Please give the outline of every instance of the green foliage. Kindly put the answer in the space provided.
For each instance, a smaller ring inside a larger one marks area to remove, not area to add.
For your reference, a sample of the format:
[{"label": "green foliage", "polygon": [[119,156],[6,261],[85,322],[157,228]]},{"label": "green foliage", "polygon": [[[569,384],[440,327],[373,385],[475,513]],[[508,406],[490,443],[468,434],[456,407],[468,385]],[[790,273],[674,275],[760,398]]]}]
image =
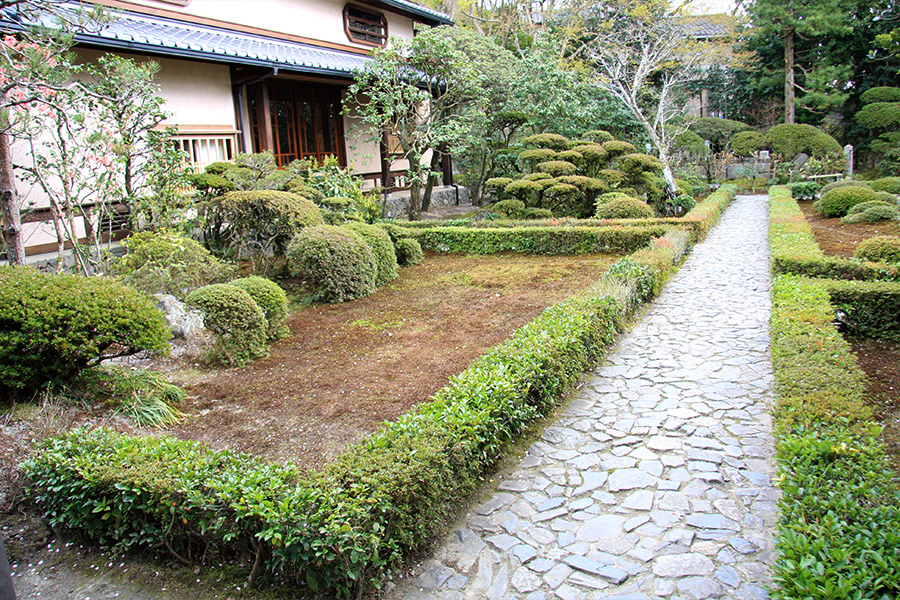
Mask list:
[{"label": "green foliage", "polygon": [[348,229],[357,233],[369,247],[375,261],[376,269],[375,286],[379,287],[393,281],[398,276],[398,262],[395,252],[394,245],[386,232],[382,229],[374,225],[354,222],[349,222],[344,226]]},{"label": "green foliage", "polygon": [[144,352],[160,355],[168,354],[169,330],[161,314],[146,295],[109,278],[66,275],[44,275],[28,267],[0,267],[0,394],[20,393],[29,394],[49,385],[69,382],[83,370],[106,359]]},{"label": "green foliage", "polygon": [[889,204],[879,201],[872,201],[859,204],[850,209],[847,215],[841,218],[841,223],[846,224],[862,222],[873,223],[884,220],[900,220],[900,211],[895,203]]},{"label": "green foliage", "polygon": [[872,187],[869,182],[857,180],[851,180],[840,180],[829,183],[822,187],[819,191],[820,195],[827,193],[833,189],[851,186],[860,187]]},{"label": "green foliage", "polygon": [[584,133],[583,137],[597,144],[601,144],[608,141],[612,141],[615,137],[607,131],[601,130],[591,130]]},{"label": "green foliage", "polygon": [[562,135],[551,133],[539,133],[525,138],[521,140],[522,144],[528,147],[549,149],[558,151],[567,150],[568,140]]},{"label": "green foliage", "polygon": [[513,219],[520,218],[525,208],[525,204],[519,200],[503,200],[490,206],[490,211]]},{"label": "green foliage", "polygon": [[636,147],[632,144],[628,142],[617,140],[611,140],[606,142],[602,143],[602,147],[607,154],[609,158],[615,158],[622,155],[634,153],[636,152]]},{"label": "green foliage", "polygon": [[882,129],[895,128],[900,126],[900,102],[877,102],[863,106],[855,115],[855,120],[860,124],[870,129]]},{"label": "green foliage", "polygon": [[121,242],[129,250],[114,267],[124,283],[151,295],[159,293],[170,294],[182,300],[192,291],[204,285],[222,281],[228,277],[232,268],[214,257],[195,240],[169,230],[136,232]]},{"label": "green foliage", "polygon": [[168,382],[161,374],[152,371],[109,365],[101,365],[82,372],[73,385],[73,392],[88,402],[94,402],[101,397],[108,399],[117,405],[116,412],[123,415],[139,427],[163,427],[179,422],[185,415],[176,407],[186,398],[186,392],[181,388]]},{"label": "green foliage", "polygon": [[209,239],[221,247],[235,249],[238,255],[283,255],[290,240],[303,228],[323,224],[321,212],[314,203],[296,194],[271,190],[230,192],[210,200],[208,209]]},{"label": "green foliage", "polygon": [[[828,292],[838,320],[846,330],[859,337],[900,340],[900,284],[888,282],[833,281],[828,285]],[[900,238],[893,238],[896,242],[893,249],[895,259],[893,262],[900,263]],[[891,262],[889,259],[880,262]]]},{"label": "green foliage", "polygon": [[577,167],[570,162],[559,160],[554,160],[537,163],[536,168],[541,171],[549,174],[554,177],[557,177],[567,175],[572,175],[577,172]]},{"label": "green foliage", "polygon": [[547,254],[624,253],[632,252],[648,243],[651,238],[661,236],[664,232],[663,227],[566,227],[524,227],[488,229],[437,228],[423,230],[418,239],[424,249],[439,252],[459,252],[469,254],[492,254],[507,251],[532,254]]},{"label": "green foliage", "polygon": [[534,164],[555,159],[558,153],[554,150],[547,148],[528,148],[519,153],[518,158],[527,163]]},{"label": "green foliage", "polygon": [[795,199],[804,201],[815,200],[819,190],[819,185],[815,182],[800,182],[787,185],[791,191],[791,195]]},{"label": "green foliage", "polygon": [[552,219],[553,217],[552,211],[550,209],[540,208],[533,208],[529,207],[524,209],[522,213],[522,218],[525,219],[535,220],[546,219]]},{"label": "green foliage", "polygon": [[287,253],[288,261],[292,272],[310,281],[315,290],[316,298],[323,302],[338,303],[369,295],[374,291],[377,272],[377,266],[371,249],[357,233],[343,227],[322,225],[304,229],[292,241]]},{"label": "green foliage", "polygon": [[266,320],[268,341],[275,341],[288,335],[289,331],[286,324],[288,309],[288,300],[285,291],[276,283],[268,279],[256,276],[232,280],[227,284],[241,289],[248,293],[253,300],[263,311]]},{"label": "green foliage", "polygon": [[823,193],[820,199],[813,204],[814,209],[827,217],[841,217],[847,214],[848,210],[857,204],[877,200],[876,192],[867,187],[859,186],[842,186]]},{"label": "green foliage", "polygon": [[696,201],[692,195],[682,193],[673,198],[668,198],[664,196],[654,202],[653,206],[657,213],[666,216],[680,216],[692,210],[696,205]]},{"label": "green foliage", "polygon": [[628,194],[622,192],[614,191],[615,192],[610,192],[599,195],[596,200],[596,207],[599,211],[600,206],[608,203],[614,200],[625,198],[629,198]]},{"label": "green foliage", "polygon": [[772,152],[785,161],[793,160],[799,153],[804,153],[810,156],[819,158],[833,155],[840,156],[842,152],[842,147],[833,137],[810,125],[802,124],[782,124],[772,127],[765,136]]},{"label": "green foliage", "polygon": [[424,259],[424,254],[421,246],[417,240],[410,238],[403,238],[397,240],[394,244],[398,262],[400,266],[406,266],[418,264]]},{"label": "green foliage", "polygon": [[870,184],[873,190],[881,192],[887,192],[894,195],[900,195],[900,177],[885,177],[874,180]]},{"label": "green foliage", "polygon": [[854,257],[861,258],[875,262],[880,262],[894,264],[900,264],[900,237],[894,236],[876,236],[865,240],[858,245],[854,253]]},{"label": "green foliage", "polygon": [[689,126],[689,129],[701,138],[710,142],[710,149],[714,152],[720,152],[724,151],[730,140],[737,134],[751,129],[748,125],[734,120],[710,117],[705,117],[694,120]]},{"label": "green foliage", "polygon": [[900,102],[900,88],[882,86],[868,89],[860,95],[860,100],[863,105],[874,103],[893,102]]},{"label": "green foliage", "polygon": [[354,205],[354,201],[350,198],[337,196],[339,197],[327,197],[322,199],[319,203],[322,206],[327,209],[335,212],[344,213],[349,212]]},{"label": "green foliage", "polygon": [[267,356],[268,352],[266,343],[268,326],[263,309],[256,303],[248,292],[241,288],[227,284],[213,284],[194,290],[185,301],[203,314],[205,327],[217,335],[216,344],[208,351],[207,359],[211,362],[237,366],[246,362]]},{"label": "green foliage", "polygon": [[[535,203],[544,189],[542,185],[536,181],[522,178],[518,180],[513,181],[506,186],[505,192],[520,201],[526,205]],[[550,178],[549,174],[543,174]]]},{"label": "green foliage", "polygon": [[626,197],[612,200],[597,207],[596,217],[602,219],[628,219],[651,218],[655,215],[654,209],[644,202],[635,198]]},{"label": "green foliage", "polygon": [[732,153],[740,157],[748,157],[764,149],[767,145],[766,136],[764,133],[756,131],[740,131],[731,139],[730,148]]},{"label": "green foliage", "polygon": [[703,138],[691,130],[687,130],[676,136],[673,141],[673,150],[685,153],[691,156],[698,156],[707,152],[707,148]]}]

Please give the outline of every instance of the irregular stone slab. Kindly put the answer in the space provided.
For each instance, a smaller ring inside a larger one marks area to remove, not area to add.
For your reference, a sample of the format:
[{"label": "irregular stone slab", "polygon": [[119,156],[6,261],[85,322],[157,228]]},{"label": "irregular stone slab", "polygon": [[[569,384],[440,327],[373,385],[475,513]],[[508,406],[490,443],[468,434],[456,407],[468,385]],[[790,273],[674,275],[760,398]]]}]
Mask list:
[{"label": "irregular stone slab", "polygon": [[616,470],[609,476],[608,489],[612,492],[634,489],[647,488],[656,483],[656,478],[642,470],[630,468]]},{"label": "irregular stone slab", "polygon": [[617,515],[602,515],[585,522],[579,529],[576,536],[577,540],[583,542],[596,542],[601,539],[612,538],[622,535],[625,518]]},{"label": "irregular stone slab", "polygon": [[694,553],[685,553],[660,556],[654,560],[653,573],[658,576],[665,577],[682,577],[694,575],[712,575],[715,570],[715,565],[711,559],[705,555]]}]

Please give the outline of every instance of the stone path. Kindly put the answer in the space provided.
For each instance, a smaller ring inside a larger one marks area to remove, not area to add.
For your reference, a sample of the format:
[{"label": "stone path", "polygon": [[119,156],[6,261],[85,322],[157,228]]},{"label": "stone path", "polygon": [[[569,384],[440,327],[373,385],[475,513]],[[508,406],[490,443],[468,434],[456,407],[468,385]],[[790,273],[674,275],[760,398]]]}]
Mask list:
[{"label": "stone path", "polygon": [[779,493],[772,483],[775,468],[769,404],[772,379],[767,325],[770,311],[766,197],[739,196],[703,244],[698,247],[636,327],[625,336],[558,421],[546,429],[515,470],[457,531],[452,532],[414,581],[395,589],[394,600],[523,599],[527,600],[638,599],[767,598]]}]

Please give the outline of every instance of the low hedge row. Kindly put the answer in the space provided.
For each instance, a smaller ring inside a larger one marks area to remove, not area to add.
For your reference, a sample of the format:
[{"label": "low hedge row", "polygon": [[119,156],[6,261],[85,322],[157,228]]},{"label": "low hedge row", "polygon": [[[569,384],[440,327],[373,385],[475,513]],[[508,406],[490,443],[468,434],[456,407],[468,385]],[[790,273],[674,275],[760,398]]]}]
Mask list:
[{"label": "low hedge row", "polygon": [[815,241],[811,228],[787,186],[775,186],[770,189],[770,247],[773,266],[776,273],[803,275],[811,277],[837,279],[900,281],[900,270],[897,266],[851,259],[824,256]]},{"label": "low hedge row", "polygon": [[469,254],[490,254],[508,251],[531,254],[555,255],[561,254],[612,253],[631,253],[648,244],[652,238],[663,236],[666,230],[663,226],[649,227],[562,228],[546,227],[528,227],[499,229],[439,228],[423,230],[417,238],[423,249],[439,252],[457,252]]},{"label": "low hedge row", "polygon": [[891,282],[836,281],[828,283],[828,292],[839,322],[854,335],[865,337],[900,340],[900,284]]},{"label": "low hedge row", "polygon": [[[192,443],[165,439],[133,438],[101,430],[77,430],[47,443],[24,467],[35,494],[53,524],[77,527],[99,539],[127,545],[163,546],[187,562],[212,548],[244,553],[250,548],[254,557],[253,582],[264,570],[328,596],[355,597],[378,583],[400,559],[436,538],[456,504],[473,490],[477,479],[494,462],[504,445],[577,385],[584,370],[597,362],[633,308],[659,291],[690,244],[688,233],[672,230],[643,249],[615,263],[600,281],[583,293],[551,307],[473,363],[428,401],[341,454],[320,474],[299,477],[290,469],[234,453],[213,451]],[[706,215],[712,222],[734,195],[733,190],[722,190]]]},{"label": "low hedge row", "polygon": [[847,343],[833,325],[837,316],[867,328],[874,327],[871,308],[899,300],[897,293],[884,298],[883,291],[900,287],[895,284],[806,278],[783,272],[805,264],[805,271],[833,275],[839,267],[823,258],[809,227],[786,188],[776,186],[770,190],[770,244],[776,276],[773,287],[770,327],[777,405],[775,414],[782,499],[773,599],[896,598],[900,592],[900,498],[885,459],[879,431],[863,398],[866,392],[865,377]]},{"label": "low hedge row", "polygon": [[773,289],[773,310],[770,326],[777,401],[776,424],[780,468],[779,483],[782,493],[778,548],[772,597],[786,599],[800,598],[821,599],[850,598],[881,599],[900,597],[900,497],[885,459],[879,427],[870,420],[871,413],[863,401],[865,390],[864,376],[847,344],[832,324],[835,314],[830,302],[828,287],[833,284],[790,275],[777,275]]}]

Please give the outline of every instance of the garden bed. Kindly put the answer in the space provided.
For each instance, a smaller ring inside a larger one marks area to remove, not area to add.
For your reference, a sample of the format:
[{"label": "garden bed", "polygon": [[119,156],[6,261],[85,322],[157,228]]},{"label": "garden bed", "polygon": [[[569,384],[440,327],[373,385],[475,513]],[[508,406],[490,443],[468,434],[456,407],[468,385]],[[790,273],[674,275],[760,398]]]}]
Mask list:
[{"label": "garden bed", "polygon": [[827,255],[847,258],[851,257],[858,244],[864,240],[875,236],[894,235],[900,235],[900,221],[885,221],[874,223],[866,223],[840,224],[840,218],[826,218],[814,210],[811,201],[797,202],[807,221],[812,228],[815,239],[822,252]]},{"label": "garden bed", "polygon": [[861,367],[867,376],[868,401],[874,410],[874,415],[884,428],[882,436],[888,457],[894,470],[900,473],[900,341],[868,339],[852,337],[847,338]]},{"label": "garden bed", "polygon": [[421,264],[403,269],[399,278],[369,297],[342,304],[308,306],[293,314],[288,321],[292,336],[272,346],[270,357],[236,369],[208,371],[177,369],[172,377],[187,384],[190,398],[181,408],[190,415],[170,432],[182,439],[205,441],[215,448],[239,450],[278,461],[288,461],[304,468],[319,468],[340,452],[344,446],[375,430],[382,421],[395,419],[445,385],[449,377],[462,371],[472,360],[500,342],[543,310],[596,280],[617,257],[605,255],[541,256],[514,254],[479,256],[430,254]]}]

